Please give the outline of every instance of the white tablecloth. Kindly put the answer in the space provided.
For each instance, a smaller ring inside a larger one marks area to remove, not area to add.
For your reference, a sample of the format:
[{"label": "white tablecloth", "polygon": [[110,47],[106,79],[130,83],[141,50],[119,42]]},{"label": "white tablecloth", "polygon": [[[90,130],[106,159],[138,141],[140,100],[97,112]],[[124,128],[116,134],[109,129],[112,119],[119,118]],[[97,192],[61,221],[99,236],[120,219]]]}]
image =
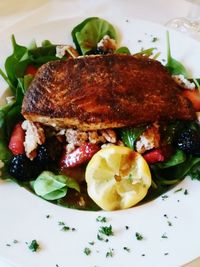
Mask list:
[{"label": "white tablecloth", "polygon": [[[86,0],[20,0],[0,0],[0,34],[3,35],[6,31],[14,25],[22,29],[29,26],[52,20],[79,16],[83,16],[87,17],[92,16],[105,16],[114,14],[115,16],[132,17],[148,20],[158,23],[163,24],[175,17],[183,17],[187,15],[189,3],[183,0]],[[1,260],[0,261],[0,267],[10,267],[12,266]]]}]

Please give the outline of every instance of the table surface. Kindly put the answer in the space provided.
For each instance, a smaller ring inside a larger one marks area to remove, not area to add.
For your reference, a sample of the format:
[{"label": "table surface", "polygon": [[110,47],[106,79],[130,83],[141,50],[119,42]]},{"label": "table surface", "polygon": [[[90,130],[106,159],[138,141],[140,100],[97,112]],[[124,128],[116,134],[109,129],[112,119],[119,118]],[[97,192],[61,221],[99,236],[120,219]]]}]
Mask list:
[{"label": "table surface", "polygon": [[[14,25],[22,29],[28,25],[31,26],[41,23],[59,19],[81,16],[105,16],[113,14],[126,17],[132,17],[152,21],[163,25],[172,18],[179,17],[183,17],[187,16],[189,8],[191,4],[184,0],[110,0],[87,0],[87,5],[85,0],[8,0],[0,0],[0,34],[2,35],[6,32],[8,28],[12,28]],[[0,259],[0,267],[15,267],[5,262]]]}]

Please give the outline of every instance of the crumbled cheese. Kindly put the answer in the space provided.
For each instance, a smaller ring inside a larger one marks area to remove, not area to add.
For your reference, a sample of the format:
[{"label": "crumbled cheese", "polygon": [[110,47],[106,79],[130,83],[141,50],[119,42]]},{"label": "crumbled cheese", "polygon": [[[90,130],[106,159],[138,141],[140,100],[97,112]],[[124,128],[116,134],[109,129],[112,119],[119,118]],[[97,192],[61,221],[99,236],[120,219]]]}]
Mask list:
[{"label": "crumbled cheese", "polygon": [[105,35],[99,42],[97,45],[98,48],[102,48],[104,50],[116,50],[117,46],[116,41],[114,39],[110,38],[110,36],[109,35]]},{"label": "crumbled cheese", "polygon": [[194,82],[190,82],[189,80],[184,77],[185,76],[181,74],[179,75],[173,75],[172,77],[177,84],[183,88],[191,89],[191,90],[195,89],[195,84]]},{"label": "crumbled cheese", "polygon": [[67,129],[65,134],[67,143],[71,144],[75,146],[79,146],[83,143],[88,140],[88,136],[87,132],[84,132],[79,130],[75,130],[75,129],[70,128],[68,129]]},{"label": "crumbled cheese", "polygon": [[79,56],[78,52],[71,46],[67,45],[59,45],[57,46],[56,47],[56,57],[61,58],[67,54],[72,57],[75,58]]},{"label": "crumbled cheese", "polygon": [[57,133],[57,137],[59,133],[60,135],[65,134],[67,144],[66,146],[66,150],[68,153],[72,151],[77,147],[82,145],[83,143],[88,142],[92,143],[93,144],[116,144],[123,145],[123,142],[119,143],[119,140],[117,140],[117,136],[115,131],[112,129],[108,129],[96,131],[82,131],[77,129],[69,128],[68,129],[62,130],[61,130]]},{"label": "crumbled cheese", "polygon": [[0,161],[0,178],[2,175],[1,169],[4,167],[4,163],[1,159]]},{"label": "crumbled cheese", "polygon": [[22,123],[22,127],[25,131],[25,140],[24,144],[26,155],[28,158],[33,159],[36,155],[36,151],[37,147],[45,142],[45,138],[44,129],[39,125],[41,124],[31,122],[31,121],[26,120]]},{"label": "crumbled cheese", "polygon": [[155,122],[152,126],[148,127],[146,131],[141,135],[136,143],[136,151],[142,154],[143,153],[148,150],[159,147],[160,140],[159,127]]}]

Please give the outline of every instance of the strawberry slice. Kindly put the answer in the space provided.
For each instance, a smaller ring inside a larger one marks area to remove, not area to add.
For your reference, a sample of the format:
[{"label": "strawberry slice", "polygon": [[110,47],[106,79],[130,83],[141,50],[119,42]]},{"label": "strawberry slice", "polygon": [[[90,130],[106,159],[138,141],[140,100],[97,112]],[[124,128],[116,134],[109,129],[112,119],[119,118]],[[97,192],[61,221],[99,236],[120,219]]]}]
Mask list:
[{"label": "strawberry slice", "polygon": [[163,151],[160,149],[154,149],[150,151],[149,151],[144,154],[143,155],[144,159],[148,162],[146,163],[153,164],[158,162],[162,162],[166,159],[165,158]]},{"label": "strawberry slice", "polygon": [[32,65],[28,65],[25,71],[25,75],[28,75],[29,74],[34,76],[36,74],[37,70],[37,68],[36,67]]},{"label": "strawberry slice", "polygon": [[183,90],[183,95],[190,100],[195,110],[196,111],[200,111],[200,92],[197,90],[192,90],[187,89]]},{"label": "strawberry slice", "polygon": [[73,151],[69,153],[65,153],[61,159],[60,165],[61,167],[61,169],[66,168],[78,166],[89,161],[96,152],[100,149],[98,145],[89,143],[85,143]]},{"label": "strawberry slice", "polygon": [[25,136],[25,132],[22,128],[22,124],[21,122],[16,124],[12,132],[11,137],[9,143],[9,148],[14,155],[23,154],[25,151],[24,146]]}]

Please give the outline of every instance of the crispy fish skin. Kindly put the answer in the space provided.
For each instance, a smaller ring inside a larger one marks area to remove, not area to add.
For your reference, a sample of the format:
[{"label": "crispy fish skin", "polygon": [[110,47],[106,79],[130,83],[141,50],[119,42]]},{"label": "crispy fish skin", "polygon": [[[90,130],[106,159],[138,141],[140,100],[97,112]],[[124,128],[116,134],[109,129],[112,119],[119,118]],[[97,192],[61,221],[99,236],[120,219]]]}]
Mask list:
[{"label": "crispy fish skin", "polygon": [[167,70],[160,62],[144,57],[136,57],[128,55],[114,55],[91,56],[81,57],[73,59],[55,61],[45,64],[40,68],[30,86],[24,98],[22,108],[22,113],[25,118],[29,120],[60,128],[75,127],[84,130],[93,130],[131,126],[163,120],[167,121],[176,119],[187,120],[191,120],[195,118],[195,113],[191,104],[181,93],[181,90],[171,77]]}]

